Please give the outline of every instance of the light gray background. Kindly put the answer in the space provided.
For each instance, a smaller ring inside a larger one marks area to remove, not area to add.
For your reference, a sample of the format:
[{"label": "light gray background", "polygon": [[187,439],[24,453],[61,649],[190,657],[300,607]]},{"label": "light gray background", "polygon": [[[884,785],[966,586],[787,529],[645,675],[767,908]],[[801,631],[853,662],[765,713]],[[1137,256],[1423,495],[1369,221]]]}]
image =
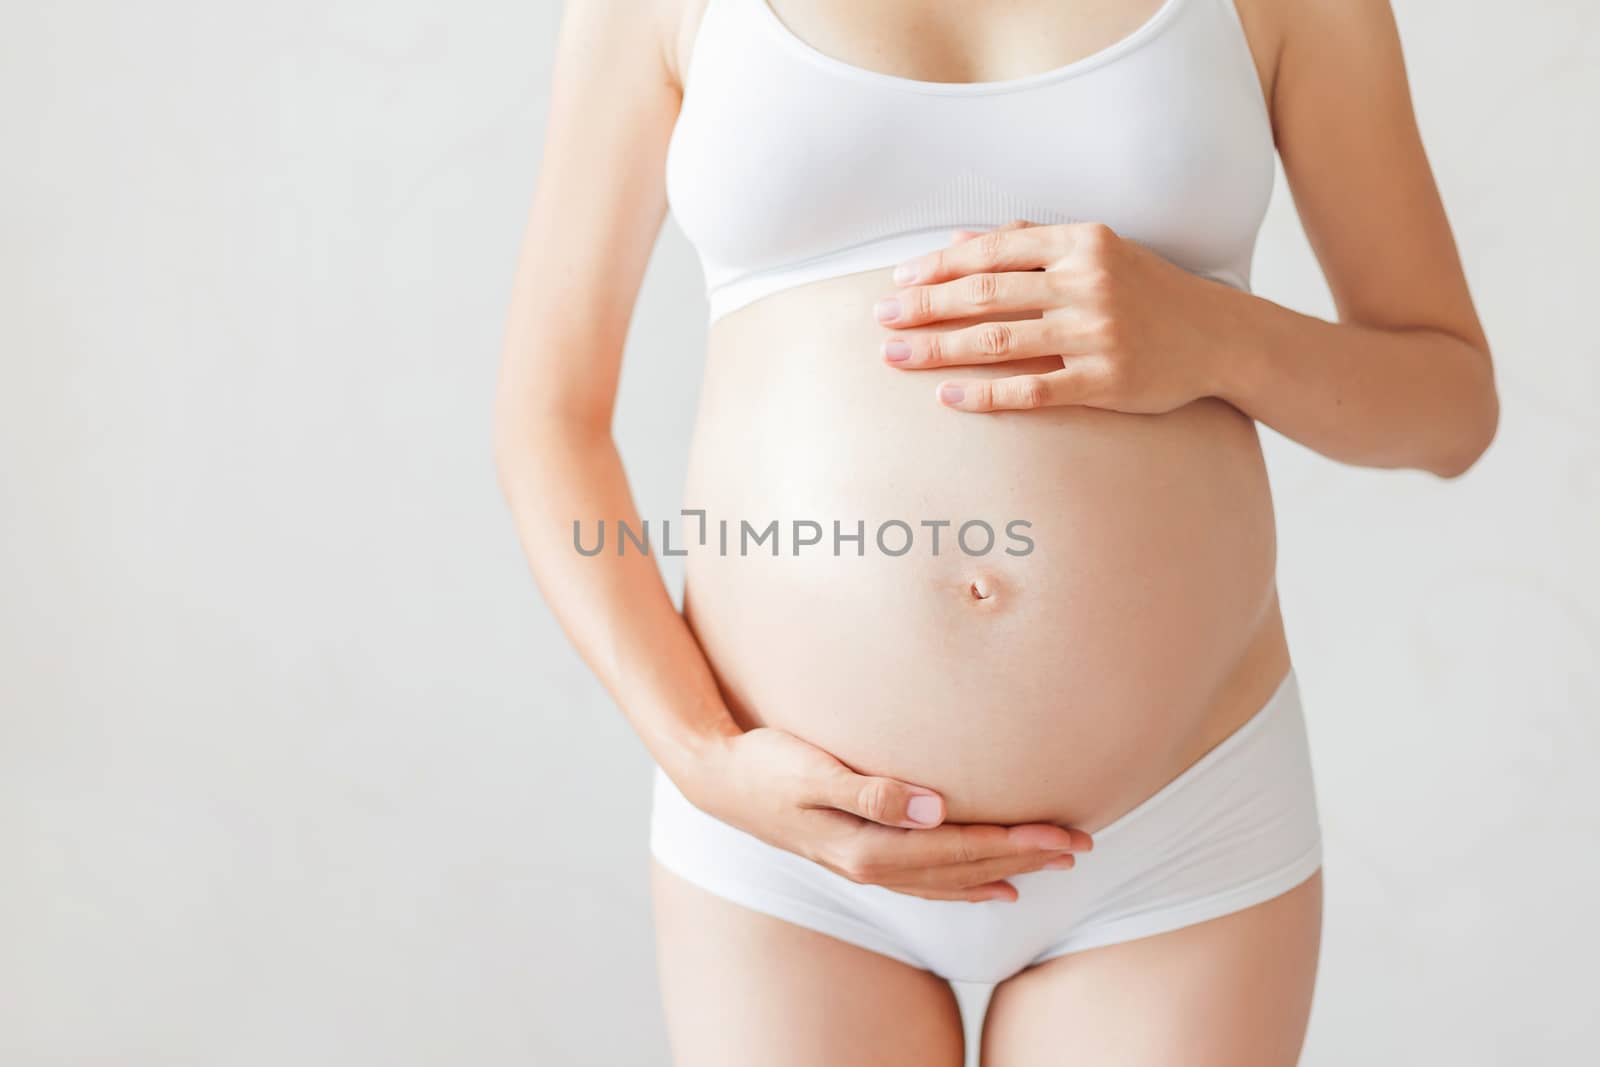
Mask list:
[{"label": "light gray background", "polygon": [[[288,1],[272,4],[57,2],[8,6],[0,49],[0,334],[4,520],[0,540],[0,1063],[156,1067],[664,1064],[645,883],[647,757],[553,624],[527,577],[491,472],[488,409],[516,242],[540,159],[558,4]],[[1594,1057],[1599,725],[1600,346],[1595,341],[1600,7],[1559,0],[1505,6],[1398,0],[1421,121],[1498,361],[1505,417],[1494,449],[1463,481],[1343,468],[1268,434],[1281,526],[1281,589],[1312,730],[1327,838],[1327,945],[1306,1063],[1569,1064]],[[637,309],[617,426],[642,510],[660,516],[677,506],[704,334],[700,273],[682,236],[668,226]],[[1316,314],[1331,307],[1281,184],[1256,259],[1258,292]]]}]

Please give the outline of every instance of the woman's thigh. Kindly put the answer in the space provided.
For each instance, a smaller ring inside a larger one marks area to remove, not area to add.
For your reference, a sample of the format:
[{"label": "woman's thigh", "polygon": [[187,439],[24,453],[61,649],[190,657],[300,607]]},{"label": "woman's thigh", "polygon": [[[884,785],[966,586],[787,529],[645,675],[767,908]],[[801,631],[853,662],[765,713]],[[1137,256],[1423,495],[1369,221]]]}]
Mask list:
[{"label": "woman's thigh", "polygon": [[674,1062],[685,1067],[814,1067],[820,1063],[836,1067],[961,1067],[964,1038],[958,1005],[950,985],[936,976],[881,955],[724,900],[684,880],[651,861],[658,971]]},{"label": "woman's thigh", "polygon": [[1169,1067],[1290,1067],[1298,1061],[1308,1019],[1320,946],[1323,880],[1320,871],[1293,890],[1248,909],[1168,933],[1059,957],[999,984],[991,1000],[982,1038],[984,1067]]}]

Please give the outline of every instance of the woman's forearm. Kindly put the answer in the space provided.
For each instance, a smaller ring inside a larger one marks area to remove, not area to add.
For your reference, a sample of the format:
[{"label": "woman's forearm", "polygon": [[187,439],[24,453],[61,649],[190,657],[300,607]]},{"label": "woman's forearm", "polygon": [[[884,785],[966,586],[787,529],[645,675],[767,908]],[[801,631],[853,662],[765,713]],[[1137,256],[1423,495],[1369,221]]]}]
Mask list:
[{"label": "woman's forearm", "polygon": [[501,484],[537,584],[576,648],[610,692],[656,761],[676,780],[720,741],[741,732],[725,705],[701,648],[672,602],[652,556],[639,551],[580,554],[574,545],[573,522],[580,519],[588,531],[601,519],[614,531],[619,520],[641,529],[620,457],[607,428],[586,421],[524,410],[497,413],[495,450]]},{"label": "woman's forearm", "polygon": [[1445,478],[1460,475],[1472,465],[1492,441],[1498,421],[1498,402],[1489,352],[1466,339],[1433,328],[1390,329],[1321,320],[1235,289],[1219,293],[1217,310],[1227,321],[1218,336],[1229,339],[1216,347],[1213,393],[1280,433],[1333,459],[1361,466],[1423,469]]}]

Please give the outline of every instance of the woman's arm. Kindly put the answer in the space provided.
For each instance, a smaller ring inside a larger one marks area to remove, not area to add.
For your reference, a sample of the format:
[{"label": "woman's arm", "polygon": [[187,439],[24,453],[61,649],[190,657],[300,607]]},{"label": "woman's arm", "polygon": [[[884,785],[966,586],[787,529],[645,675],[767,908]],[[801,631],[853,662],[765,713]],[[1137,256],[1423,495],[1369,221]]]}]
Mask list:
[{"label": "woman's arm", "polygon": [[1334,324],[1197,276],[1098,224],[1036,226],[1020,221],[904,263],[885,325],[894,329],[995,312],[1044,311],[1040,318],[889,337],[884,352],[891,366],[913,370],[1061,354],[1063,370],[989,379],[941,379],[939,399],[956,410],[985,412],[1074,403],[1143,414],[1167,411],[1204,396],[1218,396],[1285,435],[1337,460],[1365,466],[1418,468],[1446,477],[1463,473],[1485,450],[1497,429],[1498,405],[1489,350],[1472,303],[1450,229],[1415,125],[1400,45],[1387,0],[1293,0],[1273,7],[1282,43],[1271,85],[1274,132],[1300,217],[1335,298],[1340,320]]},{"label": "woman's arm", "polygon": [[641,523],[610,430],[624,343],[642,279],[666,212],[663,160],[680,103],[676,66],[681,4],[674,0],[569,0],[560,35],[544,154],[515,278],[494,413],[494,448],[500,479],[535,579],[568,636],[623,710],[652,756],[692,802],[772,843],[807,856],[845,875],[923,896],[965,900],[1015,897],[1006,879],[1089,845],[1086,834],[1051,826],[942,826],[943,803],[935,792],[885,778],[858,775],[832,756],[780,730],[740,730],[726,707],[701,648],[671,600],[652,557],[639,553],[580,555],[573,544],[573,520]]},{"label": "woman's arm", "polygon": [[1461,474],[1484,452],[1497,429],[1498,407],[1489,347],[1472,303],[1455,244],[1415,122],[1401,46],[1388,0],[1300,0],[1282,6],[1286,21],[1272,104],[1278,149],[1302,224],[1327,278],[1340,317],[1337,325],[1239,294],[1228,302],[1237,318],[1234,343],[1217,352],[1215,393],[1286,435],[1336,459],[1367,466],[1420,468],[1445,477]]},{"label": "woman's arm", "polygon": [[584,557],[573,548],[572,521],[640,524],[610,427],[623,349],[637,293],[667,209],[660,171],[679,102],[663,51],[670,32],[660,17],[669,5],[618,0],[571,0],[559,34],[544,155],[516,270],[494,410],[494,447],[501,484],[536,581],[570,639],[621,707],[652,756],[677,780],[719,742],[740,732],[724,705],[704,657],[670,599],[654,560],[639,553]]}]

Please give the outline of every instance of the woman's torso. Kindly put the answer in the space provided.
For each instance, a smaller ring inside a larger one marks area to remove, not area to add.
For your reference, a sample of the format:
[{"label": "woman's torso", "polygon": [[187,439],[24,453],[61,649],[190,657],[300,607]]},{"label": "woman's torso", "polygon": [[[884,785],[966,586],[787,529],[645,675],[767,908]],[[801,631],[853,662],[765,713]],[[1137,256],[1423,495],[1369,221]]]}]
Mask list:
[{"label": "woman's torso", "polygon": [[[888,268],[906,254],[943,245],[949,229],[1031,221],[1101,220],[1194,271],[1242,287],[1271,179],[1271,135],[1245,38],[1226,0],[1171,0],[1086,57],[1064,37],[1033,75],[998,84],[944,86],[877,74],[811,48],[757,0],[712,0],[700,27],[667,173],[674,210],[705,264],[714,316],[684,506],[705,511],[708,538],[687,559],[685,610],[740,721],[787,728],[866,773],[888,774],[941,790],[956,821],[1049,819],[1095,828],[1139,802],[1255,711],[1288,667],[1274,588],[1275,550],[1271,498],[1253,421],[1220,400],[1203,400],[1162,416],[1135,416],[1078,407],[995,415],[958,414],[934,403],[935,376],[885,366],[871,305],[892,290]],[[964,368],[979,377],[1035,367]]]}]

